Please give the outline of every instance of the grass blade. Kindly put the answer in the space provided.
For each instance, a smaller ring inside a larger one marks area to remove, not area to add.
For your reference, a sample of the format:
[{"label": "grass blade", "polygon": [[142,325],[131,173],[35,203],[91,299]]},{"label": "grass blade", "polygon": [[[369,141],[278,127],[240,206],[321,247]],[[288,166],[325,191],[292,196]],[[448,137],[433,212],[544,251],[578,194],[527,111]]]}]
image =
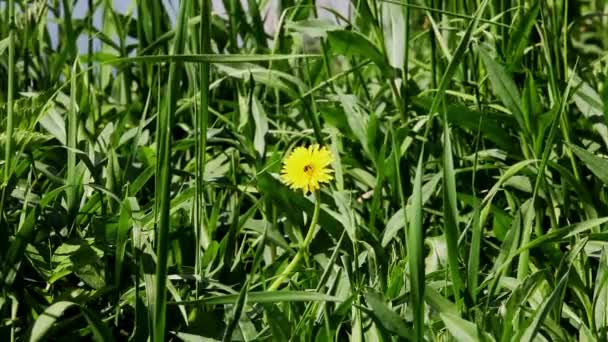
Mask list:
[{"label": "grass blade", "polygon": [[[313,301],[342,302],[342,299],[321,293],[306,291],[296,291],[285,290],[281,291],[248,292],[246,303],[260,303],[264,304],[268,303],[289,302],[308,302]],[[229,295],[223,295],[213,296],[196,300],[177,302],[169,302],[168,305],[189,305],[200,304],[215,305],[234,304],[240,295],[241,294],[231,294]]]},{"label": "grass blade", "polygon": [[[7,101],[6,135],[4,177],[3,181],[5,186],[7,185],[10,175],[12,171],[13,143],[14,117],[15,63],[14,59],[15,57],[15,24],[14,20],[15,6],[14,0],[9,0],[7,5],[9,21],[8,54],[8,68]],[[4,201],[4,193],[2,202]]]},{"label": "grass blade", "polygon": [[[168,255],[171,196],[170,192],[171,168],[171,141],[173,122],[173,117],[177,103],[179,79],[178,64],[171,64],[169,71],[167,95],[164,102],[164,106],[160,111],[157,126],[157,145],[158,155],[156,163],[157,172],[155,201],[156,209],[156,227],[157,233],[155,242],[157,258],[154,287],[155,297],[153,320],[153,341],[161,342],[165,340],[167,281]],[[177,25],[177,30],[172,51],[175,55],[182,53],[184,49],[187,14],[190,6],[190,1],[186,0],[181,2]]]},{"label": "grass blade", "polygon": [[459,263],[458,240],[459,236],[458,221],[457,196],[454,170],[453,163],[452,149],[449,126],[446,119],[444,123],[443,181],[444,223],[444,229],[447,247],[448,259],[448,264],[455,298],[457,303],[459,302],[461,293],[464,287],[459,268]]},{"label": "grass blade", "polygon": [[412,220],[407,227],[407,235],[408,257],[410,272],[410,279],[415,337],[415,341],[422,341],[424,334],[424,289],[425,285],[424,252],[424,230],[422,218],[422,194],[423,160],[424,150],[420,154],[414,182],[413,191],[411,199],[412,211]]},{"label": "grass blade", "polygon": [[[437,88],[437,91],[431,104],[429,112],[431,116],[434,116],[443,100],[443,96],[452,78],[456,72],[459,65],[462,60],[470,42],[473,33],[477,25],[482,14],[483,14],[488,3],[488,0],[484,0],[477,9],[473,17],[459,43],[445,71]],[[431,125],[428,124],[424,136],[428,136]]]},{"label": "grass blade", "polygon": [[406,326],[406,322],[395,312],[389,308],[379,294],[371,291],[365,295],[366,301],[370,307],[370,313],[375,318],[377,322],[390,332],[395,333],[401,337],[412,341],[412,334]]},{"label": "grass blade", "polygon": [[490,79],[496,93],[511,112],[517,121],[522,131],[528,136],[529,134],[529,129],[525,124],[521,100],[521,96],[517,87],[513,80],[504,68],[494,60],[484,48],[480,46],[478,52],[486,67]]},{"label": "grass blade", "polygon": [[68,186],[67,191],[67,207],[69,212],[76,210],[76,203],[78,192],[78,183],[76,165],[77,135],[78,133],[78,111],[76,99],[77,85],[76,81],[77,79],[77,63],[75,62],[72,68],[72,71],[70,85],[70,101],[69,116],[67,122],[67,134],[66,138],[67,146],[67,177],[66,182]]},{"label": "grass blade", "polygon": [[534,338],[539,331],[541,327],[543,322],[553,307],[559,304],[563,297],[563,292],[568,280],[569,272],[566,272],[562,277],[550,295],[536,312],[532,321],[530,325],[526,329],[520,339],[516,340],[521,341],[529,342],[534,340]]}]

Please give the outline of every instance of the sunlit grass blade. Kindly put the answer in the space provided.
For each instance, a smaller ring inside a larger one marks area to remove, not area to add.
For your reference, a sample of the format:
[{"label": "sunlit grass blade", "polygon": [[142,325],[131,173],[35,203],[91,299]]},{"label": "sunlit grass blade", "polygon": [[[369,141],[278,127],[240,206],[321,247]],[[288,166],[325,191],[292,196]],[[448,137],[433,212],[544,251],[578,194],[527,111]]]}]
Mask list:
[{"label": "sunlit grass blade", "polygon": [[103,321],[93,312],[85,307],[73,302],[65,301],[58,301],[44,310],[33,325],[30,337],[30,341],[34,342],[41,341],[46,341],[45,337],[49,334],[59,318],[69,309],[73,307],[79,308],[88,323],[93,335],[93,339],[99,341],[115,341],[110,331]]}]

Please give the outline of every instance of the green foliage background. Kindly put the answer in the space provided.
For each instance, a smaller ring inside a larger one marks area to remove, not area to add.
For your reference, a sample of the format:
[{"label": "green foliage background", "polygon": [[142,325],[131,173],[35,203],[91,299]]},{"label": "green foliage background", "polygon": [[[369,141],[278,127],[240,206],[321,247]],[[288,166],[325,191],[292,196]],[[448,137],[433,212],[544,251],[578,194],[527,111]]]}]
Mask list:
[{"label": "green foliage background", "polygon": [[[0,5],[1,192],[0,207],[0,338],[4,341],[145,340],[223,341],[608,341],[608,198],[607,57],[608,30],[606,1],[438,0],[351,0],[348,18],[308,0],[278,0],[278,22],[270,34],[263,30],[268,0],[223,0],[229,16],[214,14],[209,0],[182,0],[174,19],[160,1],[133,1],[127,15],[115,10],[110,0],[88,0],[89,13],[83,18],[73,18],[74,1],[10,0]],[[278,179],[282,159],[295,145],[324,144],[334,153],[334,182],[320,191],[318,222],[312,219],[316,197],[287,189]],[[58,46],[52,45],[48,13],[57,18]],[[104,18],[101,28],[92,24],[96,10]],[[79,51],[78,37],[88,38],[86,51]],[[296,256],[303,256],[292,272],[286,267]],[[302,241],[312,228],[310,247]]]}]

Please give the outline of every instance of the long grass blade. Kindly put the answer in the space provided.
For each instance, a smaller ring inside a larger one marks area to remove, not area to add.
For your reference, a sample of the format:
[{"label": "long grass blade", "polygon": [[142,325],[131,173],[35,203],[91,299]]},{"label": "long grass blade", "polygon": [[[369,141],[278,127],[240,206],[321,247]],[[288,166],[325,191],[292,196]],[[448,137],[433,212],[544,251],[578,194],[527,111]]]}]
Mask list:
[{"label": "long grass blade", "polygon": [[457,197],[453,162],[452,149],[449,126],[446,119],[444,126],[444,142],[443,175],[444,227],[444,232],[446,240],[448,257],[448,262],[453,289],[456,302],[459,302],[460,296],[464,286],[459,268],[459,252],[458,241],[459,237],[458,220]]},{"label": "long grass blade", "polygon": [[[172,171],[171,170],[171,140],[174,114],[179,94],[178,90],[179,82],[179,72],[177,64],[170,64],[169,75],[167,87],[167,95],[159,114],[157,126],[157,145],[158,155],[156,165],[156,192],[155,196],[156,214],[155,224],[157,232],[155,241],[156,247],[157,260],[154,285],[155,297],[153,320],[153,341],[165,341],[167,282],[168,254],[170,223],[170,211],[171,195],[170,184]],[[186,0],[180,3],[180,11],[177,23],[177,30],[172,51],[173,55],[183,53],[184,47],[187,15],[190,1]]]},{"label": "long grass blade", "polygon": [[424,241],[425,235],[422,217],[423,213],[422,208],[422,188],[423,166],[423,160],[424,150],[420,154],[414,182],[411,200],[412,210],[412,220],[407,227],[407,235],[408,257],[410,271],[409,278],[411,289],[415,339],[417,341],[422,341],[424,334],[424,298],[425,276],[424,253]]}]

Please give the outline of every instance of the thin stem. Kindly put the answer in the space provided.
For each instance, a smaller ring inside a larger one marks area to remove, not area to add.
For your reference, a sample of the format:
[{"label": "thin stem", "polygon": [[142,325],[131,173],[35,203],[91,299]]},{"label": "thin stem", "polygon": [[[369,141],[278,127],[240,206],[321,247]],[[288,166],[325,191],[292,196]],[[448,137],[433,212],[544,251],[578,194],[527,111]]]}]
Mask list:
[{"label": "thin stem", "polygon": [[14,76],[15,72],[14,53],[15,48],[14,35],[14,1],[9,1],[8,6],[10,24],[9,29],[9,47],[8,74],[7,115],[7,130],[6,132],[7,136],[5,148],[5,167],[4,180],[7,184],[11,172],[12,160],[12,142],[14,122],[13,118],[14,116],[13,112],[14,86]]},{"label": "thin stem", "polygon": [[[176,110],[179,93],[180,75],[178,67],[182,67],[176,63],[172,63],[169,68],[166,99],[159,113],[157,125],[157,153],[156,168],[157,172],[156,176],[155,213],[157,234],[155,243],[157,259],[154,289],[156,295],[153,314],[153,328],[152,341],[157,342],[166,341],[166,308],[169,236],[171,191],[170,187],[172,174],[171,163],[173,116]],[[190,5],[190,1],[182,1],[176,27],[176,33],[171,55],[177,55],[184,52],[185,38],[188,9]]]},{"label": "thin stem", "polygon": [[[208,118],[210,67],[209,63],[202,63],[200,66],[200,109],[196,114],[196,121],[198,133],[197,146],[196,152],[198,173],[196,179],[197,194],[195,202],[196,208],[195,212],[196,216],[196,265],[195,274],[199,276],[201,272],[199,263],[201,258],[200,254],[201,246],[206,249],[209,244],[209,235],[205,228],[203,219],[206,215],[204,205],[205,205],[204,188],[204,178],[206,159],[207,133],[209,119]],[[201,33],[200,52],[203,54],[211,53],[210,34],[211,10],[211,0],[201,0]],[[198,281],[196,285],[198,295]]]},{"label": "thin stem", "polygon": [[[7,120],[6,133],[6,138],[4,162],[4,174],[3,187],[0,200],[0,222],[2,219],[2,213],[4,210],[4,202],[6,197],[8,185],[11,173],[13,154],[13,134],[14,118],[13,109],[15,64],[14,61],[14,52],[15,48],[14,35],[14,9],[15,5],[13,0],[9,0],[8,5],[9,26],[8,67]],[[0,236],[8,236],[8,232],[11,228],[3,228],[0,224]],[[0,241],[0,247],[4,248],[4,241]],[[5,229],[7,231],[1,231]]]},{"label": "thin stem", "polygon": [[268,291],[273,291],[278,289],[283,282],[295,269],[304,255],[308,250],[309,245],[314,237],[318,220],[320,209],[320,195],[318,191],[315,194],[315,206],[312,219],[306,236],[304,240],[302,245],[295,256],[288,265],[278,277],[271,285],[268,289]]},{"label": "thin stem", "polygon": [[78,121],[76,98],[77,87],[76,82],[77,75],[78,75],[76,62],[74,62],[72,69],[70,85],[70,102],[67,126],[67,144],[68,148],[67,155],[67,179],[69,188],[67,190],[67,202],[68,210],[71,214],[76,209],[77,185],[76,176],[77,178],[76,169],[76,155],[78,124],[77,119]]}]

